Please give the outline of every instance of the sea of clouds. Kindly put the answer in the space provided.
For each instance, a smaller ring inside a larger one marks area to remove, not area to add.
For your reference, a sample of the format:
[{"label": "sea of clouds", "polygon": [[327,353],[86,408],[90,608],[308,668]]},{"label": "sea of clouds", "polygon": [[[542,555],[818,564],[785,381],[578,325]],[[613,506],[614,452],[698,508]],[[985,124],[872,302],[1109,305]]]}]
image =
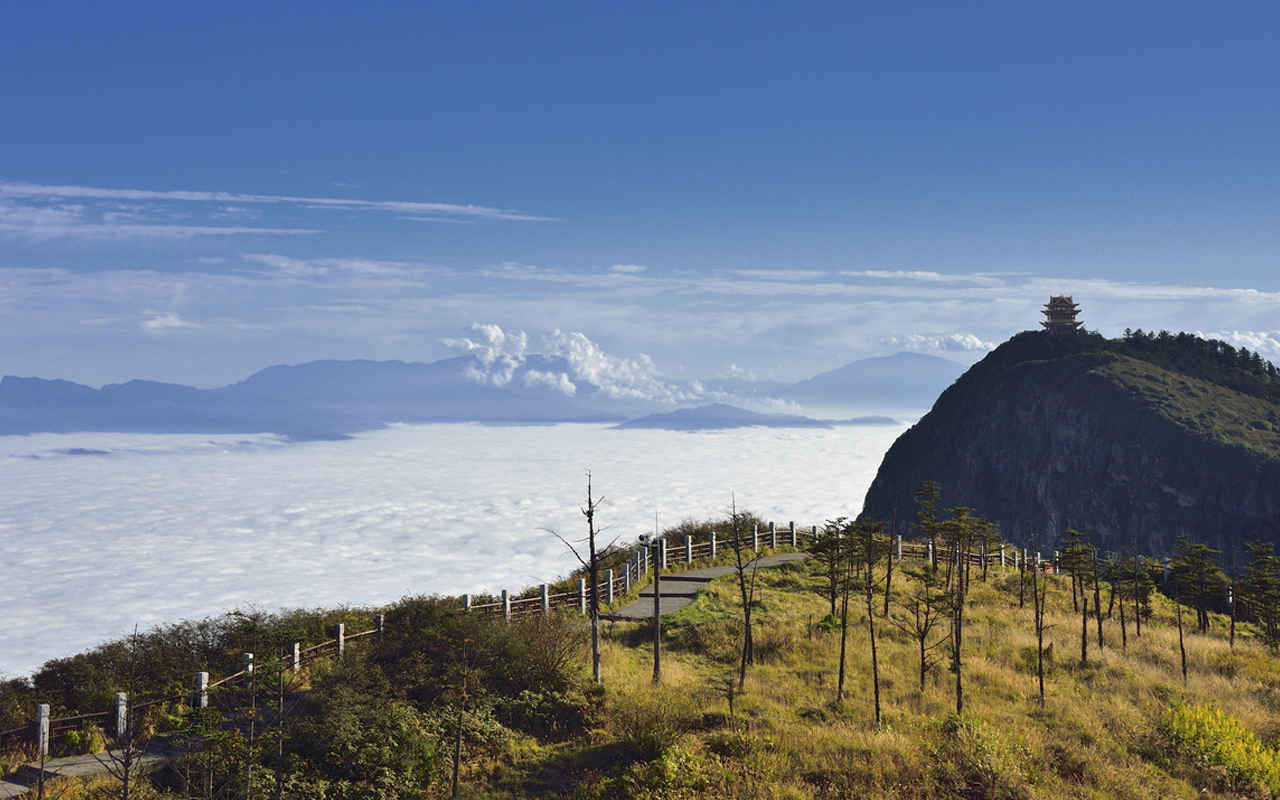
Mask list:
[{"label": "sea of clouds", "polygon": [[568,573],[573,558],[545,528],[575,539],[586,531],[581,513],[587,468],[591,469],[607,537],[629,541],[658,524],[721,515],[735,494],[738,505],[775,520],[812,524],[834,516],[856,514],[883,454],[906,425],[836,427],[831,430],[744,429],[701,433],[612,429],[606,425],[501,426],[442,424],[391,427],[339,442],[290,443],[271,435],[229,436],[82,433],[0,437],[0,606],[8,612],[0,636],[0,674],[25,675],[44,662],[156,624],[214,615],[236,609],[381,604],[412,594],[487,592],[524,587]]}]

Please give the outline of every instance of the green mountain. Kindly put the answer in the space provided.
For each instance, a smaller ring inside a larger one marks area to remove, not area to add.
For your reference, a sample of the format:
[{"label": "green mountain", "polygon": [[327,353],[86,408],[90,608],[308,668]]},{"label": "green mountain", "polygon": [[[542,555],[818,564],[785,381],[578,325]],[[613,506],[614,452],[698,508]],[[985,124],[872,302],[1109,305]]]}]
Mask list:
[{"label": "green mountain", "polygon": [[928,479],[941,483],[943,505],[968,505],[999,523],[1005,538],[1047,548],[1068,526],[1093,533],[1107,550],[1168,554],[1181,535],[1221,548],[1228,566],[1241,562],[1245,540],[1280,542],[1280,373],[1257,355],[1188,334],[1148,334],[1138,331],[1115,341],[1087,331],[1058,337],[1040,331],[1018,334],[977,363],[940,396],[929,413],[892,445],[865,499],[864,514],[878,518],[916,519],[913,491]]}]

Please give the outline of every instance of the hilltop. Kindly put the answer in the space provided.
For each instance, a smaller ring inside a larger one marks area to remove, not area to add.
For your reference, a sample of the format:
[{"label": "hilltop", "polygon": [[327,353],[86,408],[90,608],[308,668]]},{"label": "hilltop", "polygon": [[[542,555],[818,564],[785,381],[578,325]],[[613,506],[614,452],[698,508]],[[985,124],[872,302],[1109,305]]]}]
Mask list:
[{"label": "hilltop", "polygon": [[944,506],[960,502],[987,510],[1008,540],[1047,547],[1069,526],[1094,532],[1105,550],[1168,554],[1182,535],[1223,550],[1227,565],[1239,565],[1245,540],[1280,542],[1280,377],[1273,366],[1254,354],[1187,334],[1145,334],[1140,331],[1114,341],[1089,332],[1059,337],[1040,332],[1020,333],[979,361],[938,398],[931,411],[891,446],[866,497],[863,514],[880,519],[915,517],[914,490],[929,479],[942,485]]}]

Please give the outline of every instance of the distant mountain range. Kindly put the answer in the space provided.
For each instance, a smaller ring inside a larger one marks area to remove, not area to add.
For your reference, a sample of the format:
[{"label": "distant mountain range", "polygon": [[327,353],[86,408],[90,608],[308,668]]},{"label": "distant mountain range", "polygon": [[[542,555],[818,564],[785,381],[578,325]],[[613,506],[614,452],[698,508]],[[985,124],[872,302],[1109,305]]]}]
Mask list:
[{"label": "distant mountain range", "polygon": [[681,409],[668,413],[655,414],[623,422],[615,427],[622,429],[659,429],[683,431],[730,429],[745,427],[796,428],[831,428],[841,425],[860,425],[895,424],[895,419],[882,416],[870,416],[839,420],[814,419],[807,416],[758,413],[721,403],[717,403],[693,408]]},{"label": "distant mountain range", "polygon": [[[269,367],[236,384],[209,390],[142,379],[95,388],[63,380],[7,376],[0,380],[0,434],[83,431],[232,433],[273,432],[299,439],[335,438],[395,422],[517,422],[620,421],[671,408],[670,397],[746,403],[772,398],[828,407],[926,407],[965,367],[941,358],[902,353],[892,356],[858,361],[799,383],[708,381],[701,385],[663,384],[674,390],[661,397],[611,389],[574,375],[572,367],[564,358],[530,355],[502,370],[468,355],[423,364],[394,361],[322,361]],[[631,427],[735,427],[743,425],[819,426],[839,423],[796,416],[759,414],[723,404],[665,414],[668,420],[636,419]]]}]

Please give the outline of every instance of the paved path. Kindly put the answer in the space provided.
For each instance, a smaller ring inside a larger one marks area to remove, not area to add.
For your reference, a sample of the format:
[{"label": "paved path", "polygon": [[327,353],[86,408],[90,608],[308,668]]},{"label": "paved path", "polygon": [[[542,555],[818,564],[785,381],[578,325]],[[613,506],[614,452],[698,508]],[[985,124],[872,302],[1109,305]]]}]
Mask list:
[{"label": "paved path", "polygon": [[[106,753],[99,756],[83,755],[47,759],[44,769],[46,782],[58,776],[87,778],[108,773],[100,759],[108,759]],[[0,800],[8,800],[19,797],[35,788],[39,775],[38,761],[21,767],[14,773],[0,780]],[[140,775],[158,769],[174,759],[174,754],[165,752],[151,751],[141,755],[135,768]]]},{"label": "paved path", "polygon": [[[694,569],[682,572],[668,573],[664,572],[661,577],[661,594],[659,598],[659,615],[667,615],[688,605],[712,579],[735,572],[735,566],[726,565]],[[649,584],[641,591],[638,599],[614,612],[611,616],[620,619],[650,619],[653,615],[653,585]],[[804,560],[809,557],[805,552],[787,552],[764,557],[757,562],[757,567],[773,567]]]}]

